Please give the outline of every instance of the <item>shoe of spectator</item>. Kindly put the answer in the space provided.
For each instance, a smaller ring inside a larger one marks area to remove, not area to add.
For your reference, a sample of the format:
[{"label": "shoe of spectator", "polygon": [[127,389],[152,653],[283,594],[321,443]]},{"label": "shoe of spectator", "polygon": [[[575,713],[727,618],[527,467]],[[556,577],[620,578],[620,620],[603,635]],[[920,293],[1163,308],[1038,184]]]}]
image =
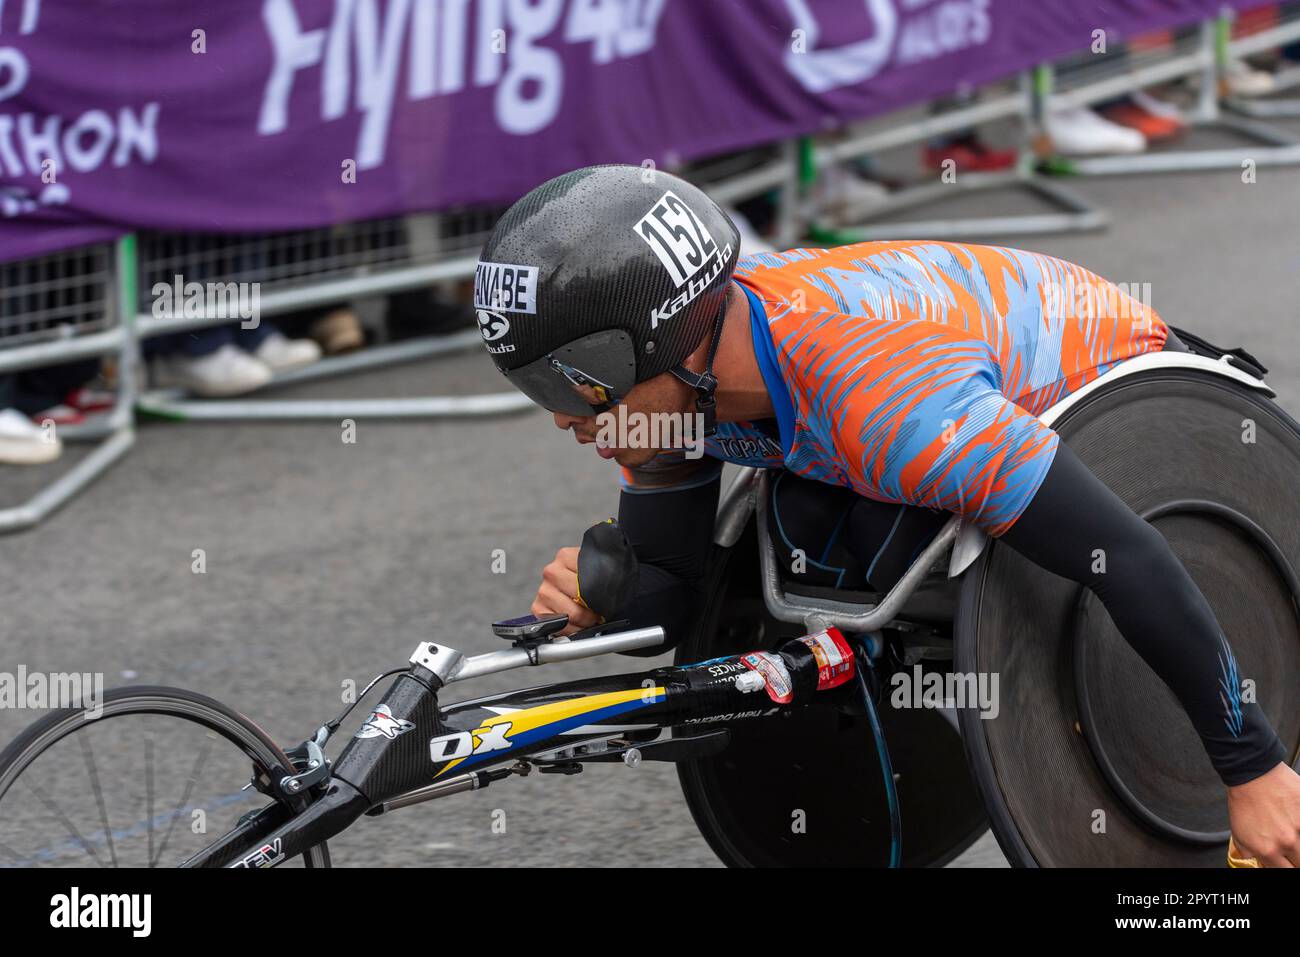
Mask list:
[{"label": "shoe of spectator", "polygon": [[843,166],[835,165],[821,171],[813,191],[813,201],[824,215],[834,221],[841,221],[858,216],[886,202],[890,191],[880,183],[862,178]]},{"label": "shoe of spectator", "polygon": [[1271,73],[1255,69],[1243,61],[1235,60],[1230,62],[1224,72],[1223,81],[1228,95],[1243,97],[1261,97],[1274,92],[1276,88],[1275,78]]},{"label": "shoe of spectator", "polygon": [[321,347],[310,339],[290,339],[278,331],[271,331],[252,354],[254,358],[267,366],[272,372],[285,371],[302,367],[318,361],[322,354]]},{"label": "shoe of spectator", "polygon": [[981,172],[990,172],[1004,170],[1015,166],[1019,155],[1015,148],[993,149],[976,137],[967,137],[941,145],[927,146],[923,153],[923,161],[928,168],[942,172],[944,160],[953,160],[958,171]]},{"label": "shoe of spectator", "polygon": [[1110,121],[1086,108],[1074,108],[1050,113],[1046,119],[1045,128],[1058,154],[1078,156],[1139,153],[1145,150],[1147,143],[1145,136],[1139,131]]},{"label": "shoe of spectator", "polygon": [[83,387],[74,390],[65,397],[65,404],[84,414],[92,414],[110,410],[116,405],[116,395],[113,391]]},{"label": "shoe of spectator", "polygon": [[56,436],[35,425],[24,415],[13,409],[2,409],[0,413],[0,463],[27,465],[42,464],[55,460],[61,455],[62,443]]},{"label": "shoe of spectator", "polygon": [[51,421],[57,426],[61,426],[81,424],[85,421],[85,415],[79,410],[67,404],[60,404],[41,411],[31,416],[32,421],[38,425],[42,425],[47,421]]},{"label": "shoe of spectator", "polygon": [[267,384],[272,378],[272,370],[266,363],[228,342],[216,350],[201,357],[192,357],[176,354],[166,357],[160,378],[168,384],[178,385],[198,395],[206,397],[227,397],[250,392]]},{"label": "shoe of spectator", "polygon": [[1185,123],[1178,118],[1156,114],[1134,98],[1108,108],[1104,112],[1104,117],[1112,122],[1138,131],[1150,142],[1166,140],[1180,136],[1185,131]]},{"label": "shoe of spectator", "polygon": [[365,335],[360,320],[349,306],[332,310],[312,323],[309,330],[309,335],[327,355],[339,354],[357,349],[365,344]]}]

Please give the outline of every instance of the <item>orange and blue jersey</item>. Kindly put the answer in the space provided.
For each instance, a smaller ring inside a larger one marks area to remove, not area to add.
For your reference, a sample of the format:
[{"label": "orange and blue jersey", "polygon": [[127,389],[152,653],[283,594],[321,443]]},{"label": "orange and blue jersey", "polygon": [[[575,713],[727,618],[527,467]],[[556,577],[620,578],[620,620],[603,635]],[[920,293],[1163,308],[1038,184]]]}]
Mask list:
[{"label": "orange and blue jersey", "polygon": [[[1051,463],[1059,437],[1036,417],[1119,362],[1163,347],[1168,329],[1153,310],[1125,289],[1061,259],[1009,248],[926,241],[864,243],[830,249],[802,249],[742,258],[734,278],[749,299],[755,353],[775,410],[775,422],[720,423],[704,450],[714,460],[784,469],[882,501],[909,504],[958,513],[997,537],[1011,526],[1031,501]],[[667,452],[642,469],[624,472],[624,486],[630,492],[664,490],[711,479],[721,465],[703,469]]]}]

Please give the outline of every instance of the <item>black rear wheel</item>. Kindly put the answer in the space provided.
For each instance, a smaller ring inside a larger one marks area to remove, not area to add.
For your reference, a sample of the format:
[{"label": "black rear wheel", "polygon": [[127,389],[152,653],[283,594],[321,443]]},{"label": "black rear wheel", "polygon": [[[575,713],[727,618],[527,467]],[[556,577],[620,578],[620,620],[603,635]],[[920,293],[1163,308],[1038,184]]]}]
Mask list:
[{"label": "black rear wheel", "polygon": [[[728,866],[886,866],[890,857],[890,822],[880,765],[868,719],[825,706],[812,706],[782,715],[731,723],[731,744],[717,756],[679,764],[679,776],[694,819],[713,850]],[[944,865],[969,847],[989,826],[967,768],[956,729],[938,710],[878,708],[896,776],[902,823],[902,864],[909,867]],[[761,596],[755,531],[752,523],[738,544],[714,563],[710,607],[697,633],[677,651],[678,664],[757,649],[768,649],[803,633],[799,626],[777,622],[767,612]]]},{"label": "black rear wheel", "polygon": [[[1083,587],[1042,571],[1008,547],[992,541],[964,581],[955,634],[958,670],[999,676],[1001,709],[993,721],[961,711],[963,736],[1000,845],[1012,863],[1024,866],[1223,866],[1228,833],[1226,794],[1186,716],[1172,694],[1120,635],[1098,600]],[[1243,678],[1254,680],[1258,701],[1294,759],[1300,744],[1300,511],[1300,426],[1261,393],[1215,375],[1183,369],[1137,374],[1083,400],[1055,425],[1072,450],[1119,496],[1163,533],[1206,597],[1232,645]]]},{"label": "black rear wheel", "polygon": [[[248,786],[251,777],[269,783],[292,766],[280,748],[249,719],[212,699],[188,691],[159,687],[132,687],[106,692],[98,717],[78,708],[53,711],[26,729],[0,755],[0,867],[171,867],[179,864],[233,830],[241,817],[268,804],[269,798]],[[221,856],[225,862],[256,850],[260,834],[256,830],[246,833]],[[324,842],[289,863],[302,866],[329,867],[329,852]],[[266,817],[284,820],[295,810]]]}]

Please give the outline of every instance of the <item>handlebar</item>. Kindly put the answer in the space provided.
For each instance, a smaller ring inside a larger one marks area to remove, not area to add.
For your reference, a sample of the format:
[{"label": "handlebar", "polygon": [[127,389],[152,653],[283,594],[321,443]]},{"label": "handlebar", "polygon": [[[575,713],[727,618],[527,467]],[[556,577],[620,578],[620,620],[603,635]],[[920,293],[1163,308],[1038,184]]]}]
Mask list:
[{"label": "handlebar", "polygon": [[445,684],[518,668],[579,659],[651,647],[662,644],[666,637],[663,627],[655,626],[576,640],[556,639],[530,647],[519,647],[468,657],[451,647],[431,642],[422,642],[411,656],[410,661],[431,671]]}]

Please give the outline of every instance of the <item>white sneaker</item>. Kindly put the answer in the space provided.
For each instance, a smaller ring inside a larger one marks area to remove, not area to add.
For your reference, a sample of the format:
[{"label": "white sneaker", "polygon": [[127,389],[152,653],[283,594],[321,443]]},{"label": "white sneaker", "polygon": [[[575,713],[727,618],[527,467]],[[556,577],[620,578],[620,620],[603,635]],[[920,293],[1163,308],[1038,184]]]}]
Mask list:
[{"label": "white sneaker", "polygon": [[274,371],[285,371],[312,364],[321,358],[322,351],[317,343],[309,339],[290,339],[278,331],[272,331],[251,355]]},{"label": "white sneaker", "polygon": [[1229,62],[1224,72],[1224,79],[1229,95],[1244,97],[1258,97],[1268,95],[1276,90],[1276,81],[1271,73],[1255,69],[1243,61],[1234,60]]},{"label": "white sneaker", "polygon": [[36,425],[26,416],[13,409],[2,409],[0,413],[0,463],[27,465],[47,463],[56,459],[61,455],[62,443],[53,430]]},{"label": "white sneaker", "polygon": [[889,189],[882,184],[864,179],[842,164],[836,164],[820,170],[813,192],[813,202],[823,215],[837,223],[862,217],[886,203],[889,198]]},{"label": "white sneaker", "polygon": [[206,397],[228,397],[252,391],[268,383],[272,377],[272,371],[268,365],[232,344],[227,343],[211,353],[197,358],[174,354],[165,360],[162,377],[167,384],[178,385],[198,395]]},{"label": "white sneaker", "polygon": [[1136,130],[1110,121],[1087,108],[1080,107],[1056,111],[1049,114],[1045,123],[1046,130],[1058,154],[1079,156],[1142,153],[1146,148],[1147,142],[1142,133]]}]

